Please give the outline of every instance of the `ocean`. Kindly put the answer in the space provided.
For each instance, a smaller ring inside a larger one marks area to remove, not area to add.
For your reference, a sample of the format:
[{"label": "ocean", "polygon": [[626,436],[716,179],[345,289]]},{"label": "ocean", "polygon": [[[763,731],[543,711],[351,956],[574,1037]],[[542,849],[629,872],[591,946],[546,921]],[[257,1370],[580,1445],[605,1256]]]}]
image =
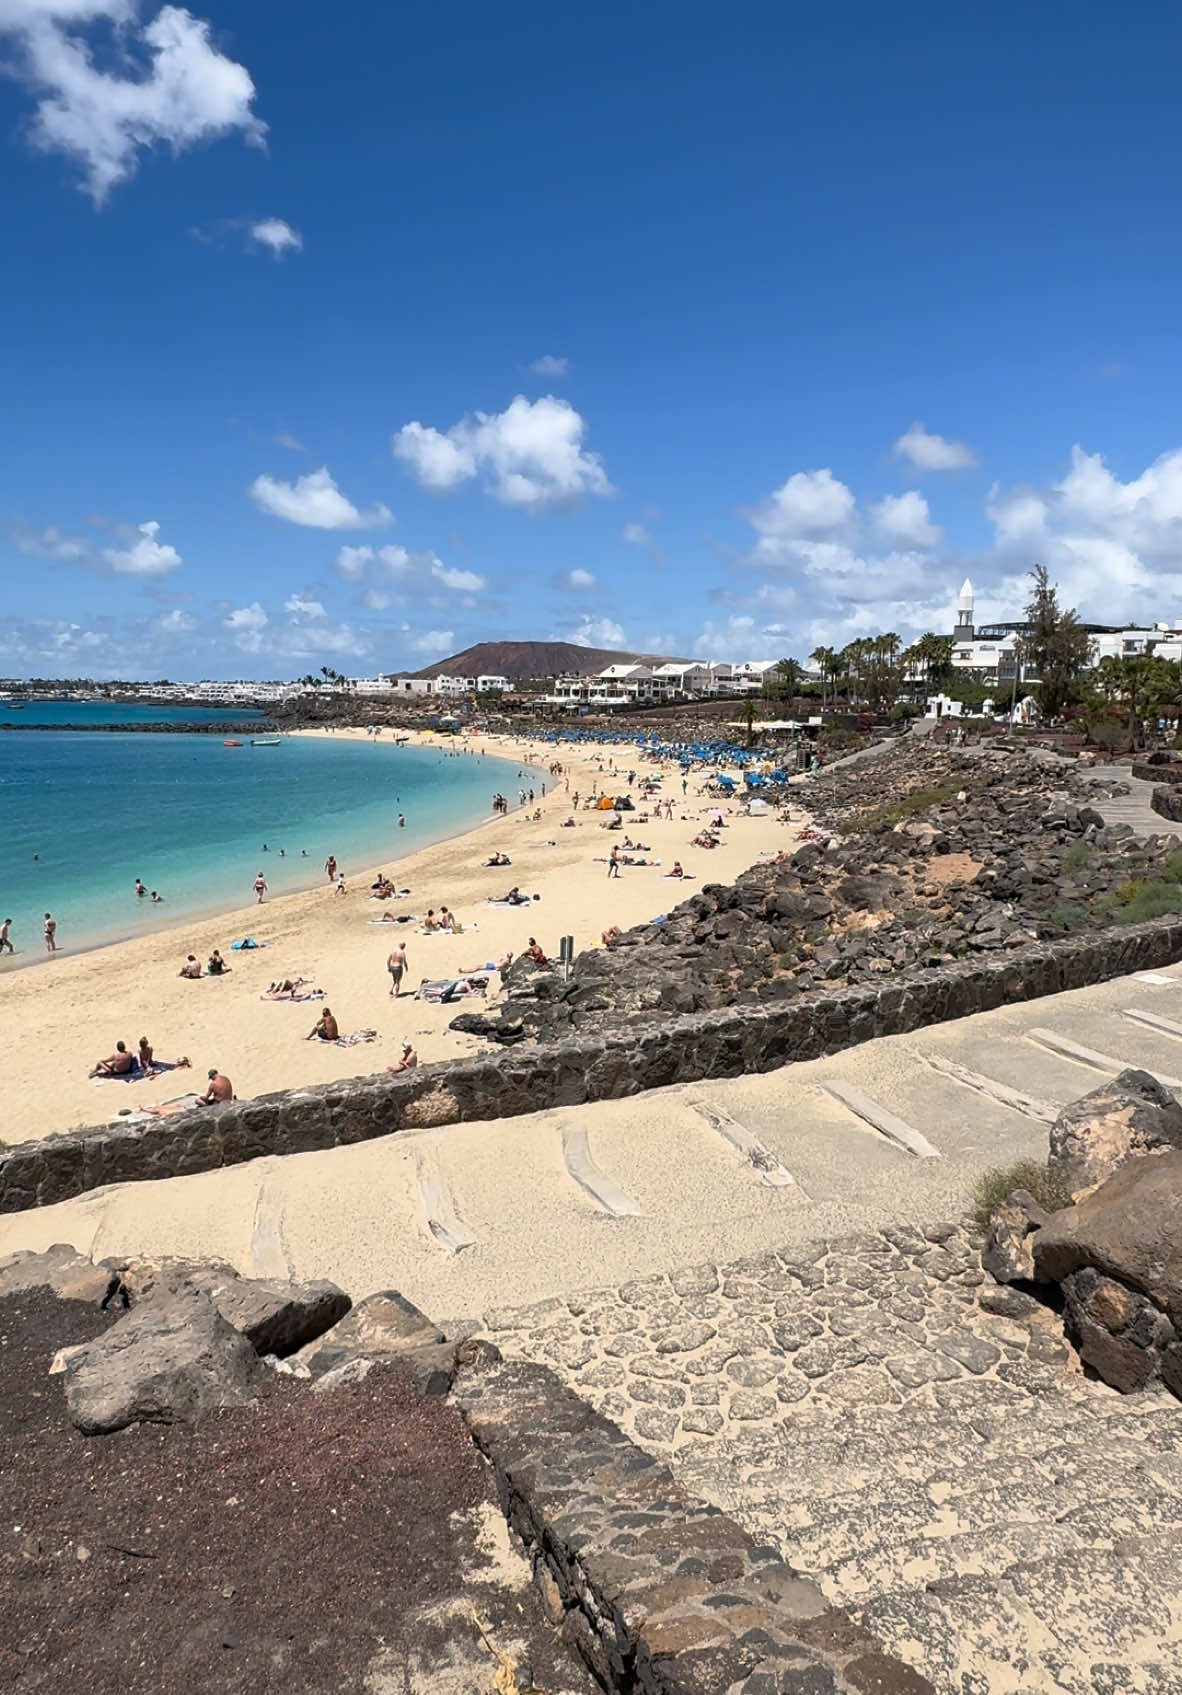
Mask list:
[{"label": "ocean", "polygon": [[[0,918],[11,917],[17,965],[43,960],[43,914],[54,912],[60,951],[73,951],[167,927],[189,917],[222,912],[250,903],[254,876],[263,869],[273,897],[323,882],[325,858],[332,852],[345,874],[384,864],[395,877],[398,856],[467,830],[491,815],[491,796],[497,788],[516,804],[519,787],[537,786],[537,772],[518,778],[518,763],[441,748],[409,748],[327,735],[284,739],[280,746],[225,748],[219,735],[37,731],[0,733]],[[135,895],[136,877],[163,896],[160,906]]]}]

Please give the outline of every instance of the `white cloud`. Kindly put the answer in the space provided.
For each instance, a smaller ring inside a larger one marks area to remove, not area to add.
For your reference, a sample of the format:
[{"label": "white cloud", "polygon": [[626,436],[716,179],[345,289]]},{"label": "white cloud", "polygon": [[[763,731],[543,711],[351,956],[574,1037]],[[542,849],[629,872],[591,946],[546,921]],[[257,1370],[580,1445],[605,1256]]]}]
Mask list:
[{"label": "white cloud", "polygon": [[638,522],[629,522],[624,525],[622,531],[622,537],[629,544],[639,546],[647,546],[652,541],[652,537],[644,525]]},{"label": "white cloud", "polygon": [[913,547],[928,548],[937,545],[941,539],[941,530],[932,523],[927,500],[915,490],[896,496],[888,496],[872,508],[873,517],[882,531],[895,542]]},{"label": "white cloud", "polygon": [[297,438],[286,432],[279,432],[273,438],[276,444],[294,452],[302,452],[306,451],[304,444]]},{"label": "white cloud", "polygon": [[53,525],[47,525],[37,532],[20,525],[12,532],[12,541],[19,551],[27,555],[69,561],[83,560],[90,552],[90,542],[85,538],[65,536]]},{"label": "white cloud", "polygon": [[198,629],[198,621],[196,617],[180,609],[175,609],[157,619],[157,628],[161,634],[169,636],[190,634]]},{"label": "white cloud", "polygon": [[271,217],[257,221],[250,226],[249,233],[253,242],[265,248],[276,258],[281,258],[286,252],[303,250],[303,236],[283,219]]},{"label": "white cloud", "polygon": [[163,575],[181,567],[183,560],[175,548],[157,540],[161,526],[153,520],[138,525],[138,539],[123,548],[106,548],[102,550],[102,558],[109,567],[118,574],[145,576]]},{"label": "white cloud", "polygon": [[780,625],[763,625],[750,615],[738,614],[730,617],[723,623],[707,620],[693,644],[694,656],[732,663],[758,659],[783,657],[785,653],[785,639]]},{"label": "white cloud", "polygon": [[260,510],[298,525],[327,530],[339,530],[377,527],[391,522],[392,515],[384,505],[377,504],[366,510],[358,509],[340,490],[326,466],[288,483],[265,474],[256,478],[248,491]]},{"label": "white cloud", "polygon": [[570,371],[570,360],[564,357],[559,357],[549,354],[545,354],[533,362],[530,366],[530,370],[536,374],[549,378],[565,377]]},{"label": "white cloud", "polygon": [[618,649],[627,648],[626,633],[619,623],[606,616],[597,617],[584,612],[577,627],[570,635],[555,637],[585,647],[614,648]]},{"label": "white cloud", "polygon": [[808,537],[845,529],[853,521],[856,503],[852,491],[827,468],[792,474],[749,518],[759,537],[753,553],[758,563],[775,564],[791,562],[797,555],[796,544]]},{"label": "white cloud", "polygon": [[566,573],[564,578],[565,586],[576,592],[590,592],[597,588],[597,580],[594,574],[582,568],[573,568]]},{"label": "white cloud", "polygon": [[394,587],[367,586],[362,602],[373,611],[423,601],[439,609],[446,608],[455,594],[469,597],[483,593],[487,587],[487,580],[476,572],[448,566],[431,551],[415,552],[399,545],[393,544],[378,548],[367,546],[343,546],[338,550],[334,564],[337,572],[344,580],[355,583],[375,578],[388,586],[393,579]]},{"label": "white cloud", "polygon": [[263,633],[269,623],[268,615],[257,601],[251,605],[231,610],[224,619],[224,626],[230,633],[235,645],[244,653],[258,653],[263,645]]},{"label": "white cloud", "polygon": [[297,593],[292,593],[284,603],[284,610],[293,616],[314,619],[323,619],[326,615],[325,608],[321,602],[303,596]]},{"label": "white cloud", "polygon": [[1048,509],[1047,502],[1031,489],[1020,489],[1004,493],[996,482],[987,495],[985,506],[986,514],[994,524],[998,545],[1004,548],[1014,544],[1025,543],[1037,546],[1044,536]]},{"label": "white cloud", "polygon": [[[218,52],[211,42],[209,24],[177,5],[164,5],[150,22],[140,23],[135,0],[1,0],[0,33],[15,38],[14,74],[40,96],[30,131],[31,143],[40,150],[65,154],[82,164],[87,188],[97,206],[115,185],[135,174],[140,150],[164,143],[175,153],[238,132],[251,144],[262,145],[267,127],[251,112],[255,88],[246,68]],[[125,76],[97,66],[82,27],[105,24]]]},{"label": "white cloud", "polygon": [[410,625],[402,625],[402,632],[407,638],[405,645],[412,651],[424,656],[439,657],[446,655],[454,648],[455,638],[454,631],[447,629],[431,629],[419,632],[412,632]]},{"label": "white cloud", "polygon": [[532,402],[519,394],[501,414],[475,413],[442,432],[415,420],[404,426],[393,439],[393,451],[424,487],[441,493],[483,474],[487,492],[500,502],[529,510],[568,503],[584,495],[607,495],[613,492],[598,454],[583,451],[584,419],[567,401],[547,396]]},{"label": "white cloud", "polygon": [[431,566],[431,575],[446,588],[454,591],[474,594],[483,591],[487,585],[483,577],[474,572],[446,567],[437,559]]},{"label": "white cloud", "polygon": [[907,459],[918,469],[931,471],[964,469],[977,464],[977,456],[968,444],[952,441],[940,435],[928,432],[920,422],[915,422],[894,442],[893,453]]}]

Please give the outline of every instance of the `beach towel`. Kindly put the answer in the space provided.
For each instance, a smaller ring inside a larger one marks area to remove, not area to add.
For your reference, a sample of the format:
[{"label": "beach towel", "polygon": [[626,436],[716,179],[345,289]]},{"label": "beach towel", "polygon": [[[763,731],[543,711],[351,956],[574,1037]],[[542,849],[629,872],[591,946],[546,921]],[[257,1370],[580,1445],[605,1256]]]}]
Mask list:
[{"label": "beach towel", "polygon": [[157,1116],[168,1116],[188,1110],[198,1105],[200,1097],[194,1092],[147,1108],[145,1112]]},{"label": "beach towel", "polygon": [[347,1048],[356,1045],[378,1041],[378,1034],[376,1030],[370,1029],[359,1029],[345,1036],[338,1037],[333,1045]]},{"label": "beach towel", "polygon": [[419,922],[418,915],[406,913],[408,914],[400,914],[396,917],[366,920],[367,924],[371,926],[384,927],[390,923],[402,925]]},{"label": "beach towel", "polygon": [[90,1080],[98,1082],[105,1082],[128,1083],[142,1080],[149,1075],[137,1062],[130,1071],[119,1074],[110,1074],[100,1073],[93,1076]]},{"label": "beach towel", "polygon": [[231,943],[231,950],[236,951],[253,950],[266,946],[266,944],[258,942],[250,936],[242,939],[236,940]]},{"label": "beach towel", "polygon": [[515,909],[541,899],[539,895],[524,895],[521,899],[515,902],[491,899],[485,903],[490,907],[496,909]]}]

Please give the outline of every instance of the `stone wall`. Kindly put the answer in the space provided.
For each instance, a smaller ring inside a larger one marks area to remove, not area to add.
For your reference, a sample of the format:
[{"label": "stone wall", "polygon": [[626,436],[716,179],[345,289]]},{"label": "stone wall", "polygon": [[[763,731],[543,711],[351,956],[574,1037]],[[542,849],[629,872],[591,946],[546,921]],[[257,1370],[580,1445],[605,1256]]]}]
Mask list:
[{"label": "stone wall", "polygon": [[384,1073],[192,1111],[149,1123],[113,1123],[12,1146],[0,1155],[0,1213],[53,1204],[108,1184],[189,1174],[262,1157],[346,1145],[410,1129],[518,1115],[587,1101],[621,1098],[670,1084],[768,1071],[789,1063],[810,1060],[868,1041],[1182,960],[1182,919],[1171,916],[1145,924],[1087,933],[935,970],[906,972],[876,985],[816,994],[787,1003],[730,1006],[636,1029],[622,1028],[594,1037],[580,1035],[550,1046],[523,1045],[472,1059],[432,1064],[396,1077]]},{"label": "stone wall", "polygon": [[502,1507],[525,1546],[549,1615],[614,1695],[936,1695],[933,1685],[893,1655],[844,1611],[828,1605],[817,1585],[781,1560],[775,1547],[759,1544],[734,1521],[681,1487],[670,1472],[567,1388],[547,1369],[531,1363],[483,1360],[458,1374],[452,1392],[475,1441],[493,1466]]}]

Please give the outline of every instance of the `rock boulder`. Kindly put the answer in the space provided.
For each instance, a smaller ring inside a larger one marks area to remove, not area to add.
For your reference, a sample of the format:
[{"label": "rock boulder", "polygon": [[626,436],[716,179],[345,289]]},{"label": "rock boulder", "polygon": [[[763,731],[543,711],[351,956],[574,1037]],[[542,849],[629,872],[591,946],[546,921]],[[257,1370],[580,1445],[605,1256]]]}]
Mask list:
[{"label": "rock boulder", "polygon": [[1051,1216],[1026,1190],[1018,1189],[994,1207],[982,1260],[983,1268],[999,1283],[1027,1282],[1035,1280],[1033,1249],[1033,1234],[1050,1221]]},{"label": "rock boulder", "polygon": [[247,1403],[266,1369],[249,1341],[225,1320],[207,1294],[192,1291],[174,1296],[161,1296],[132,1309],[94,1341],[86,1344],[69,1358],[65,1371],[67,1404],[72,1423],[86,1435],[114,1432],[137,1422],[192,1422],[210,1409]]},{"label": "rock boulder", "polygon": [[133,1304],[138,1306],[191,1293],[205,1294],[226,1321],[249,1341],[257,1354],[287,1356],[312,1341],[334,1326],[350,1310],[351,1299],[331,1281],[301,1283],[240,1277],[231,1267],[219,1264],[199,1264],[171,1257],[111,1262]]},{"label": "rock boulder", "polygon": [[360,1302],[327,1333],[301,1350],[295,1362],[307,1368],[316,1379],[359,1358],[375,1360],[410,1354],[413,1350],[434,1348],[443,1342],[442,1334],[421,1311],[395,1290],[372,1294]]},{"label": "rock boulder", "polygon": [[1145,1071],[1128,1068],[1112,1080],[1064,1108],[1051,1128],[1049,1162],[1078,1200],[1114,1174],[1130,1159],[1169,1148],[1182,1148],[1182,1108],[1173,1095]]},{"label": "rock boulder", "polygon": [[1172,1151],[1130,1162],[1074,1206],[1057,1213],[1033,1238],[1033,1257],[1036,1275],[1043,1281],[1060,1283],[1086,1266],[1144,1294],[1173,1318],[1182,1321],[1182,1152]]}]

